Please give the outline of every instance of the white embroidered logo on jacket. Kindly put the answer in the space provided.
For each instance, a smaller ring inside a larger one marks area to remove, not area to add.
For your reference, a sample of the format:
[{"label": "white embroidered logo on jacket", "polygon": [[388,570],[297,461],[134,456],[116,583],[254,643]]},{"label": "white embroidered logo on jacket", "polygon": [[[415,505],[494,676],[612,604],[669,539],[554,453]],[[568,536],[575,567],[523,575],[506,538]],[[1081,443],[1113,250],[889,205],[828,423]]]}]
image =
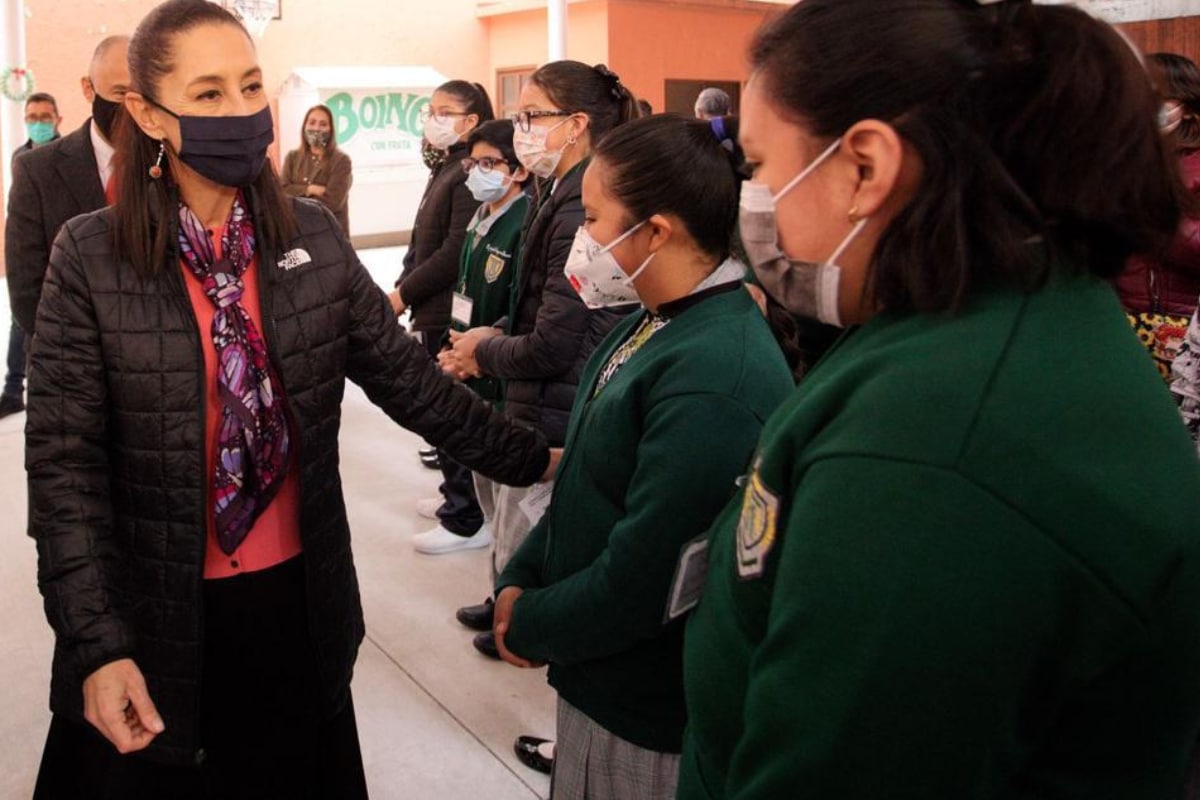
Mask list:
[{"label": "white embroidered logo on jacket", "polygon": [[278,262],[277,266],[282,269],[289,271],[312,261],[311,257],[307,251],[303,249],[294,249],[285,254]]}]

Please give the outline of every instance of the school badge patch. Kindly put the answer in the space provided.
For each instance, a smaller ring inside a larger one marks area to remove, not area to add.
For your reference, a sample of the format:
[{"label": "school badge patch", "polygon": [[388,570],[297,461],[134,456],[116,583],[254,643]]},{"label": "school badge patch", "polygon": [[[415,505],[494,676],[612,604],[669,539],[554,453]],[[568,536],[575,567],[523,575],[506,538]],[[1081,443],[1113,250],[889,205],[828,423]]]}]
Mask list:
[{"label": "school badge patch", "polygon": [[484,277],[489,284],[493,283],[502,275],[506,261],[502,256],[493,253],[489,255],[485,265]]},{"label": "school badge patch", "polygon": [[779,498],[769,491],[762,481],[756,466],[751,475],[745,491],[741,515],[737,530],[738,568],[739,578],[750,579],[761,577],[765,567],[766,559],[776,539]]}]

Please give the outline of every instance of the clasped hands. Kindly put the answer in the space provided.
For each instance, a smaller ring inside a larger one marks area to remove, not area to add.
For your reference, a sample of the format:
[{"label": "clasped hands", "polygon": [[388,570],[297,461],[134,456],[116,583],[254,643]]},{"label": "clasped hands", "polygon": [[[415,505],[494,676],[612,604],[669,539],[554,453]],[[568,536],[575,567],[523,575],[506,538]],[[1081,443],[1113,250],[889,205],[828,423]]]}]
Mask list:
[{"label": "clasped hands", "polygon": [[523,594],[524,590],[516,586],[507,586],[500,592],[495,601],[493,623],[493,631],[498,652],[504,661],[514,666],[522,668],[537,668],[544,666],[544,662],[530,661],[514,654],[507,648],[504,638],[510,627],[513,608],[517,599]]},{"label": "clasped hands", "polygon": [[480,341],[500,335],[500,329],[485,326],[471,329],[465,332],[449,331],[450,346],[439,353],[438,362],[445,373],[459,380],[477,377],[482,377],[483,373],[476,359],[476,350]]}]

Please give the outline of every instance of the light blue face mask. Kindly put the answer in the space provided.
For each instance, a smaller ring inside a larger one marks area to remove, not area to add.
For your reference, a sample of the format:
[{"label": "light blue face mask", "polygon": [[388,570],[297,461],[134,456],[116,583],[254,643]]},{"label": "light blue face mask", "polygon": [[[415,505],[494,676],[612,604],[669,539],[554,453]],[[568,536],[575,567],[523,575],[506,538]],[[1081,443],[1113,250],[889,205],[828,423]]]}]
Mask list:
[{"label": "light blue face mask", "polygon": [[476,201],[483,203],[494,203],[503,198],[511,186],[512,178],[501,173],[495,169],[485,173],[476,165],[470,170],[466,182],[467,187]]},{"label": "light blue face mask", "polygon": [[35,145],[45,144],[53,139],[55,135],[54,124],[50,122],[34,122],[25,124],[29,138]]}]

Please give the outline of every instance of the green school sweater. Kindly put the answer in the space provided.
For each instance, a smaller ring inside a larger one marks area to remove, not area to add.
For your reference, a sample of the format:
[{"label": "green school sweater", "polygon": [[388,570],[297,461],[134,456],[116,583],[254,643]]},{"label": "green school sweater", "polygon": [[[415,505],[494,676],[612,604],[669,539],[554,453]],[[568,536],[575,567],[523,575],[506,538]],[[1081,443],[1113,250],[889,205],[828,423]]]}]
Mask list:
[{"label": "green school sweater", "polygon": [[794,387],[787,366],[758,308],[742,288],[708,296],[671,319],[644,344],[593,398],[599,372],[645,317],[645,312],[632,314],[614,329],[588,361],[575,403],[550,507],[497,581],[497,590],[513,584],[527,590],[517,601],[506,643],[519,656],[550,662],[549,681],[567,701],[621,739],[660,752],[680,752],[684,722],[682,687],[682,618],[666,623],[669,588],[683,545],[704,533],[735,490],[735,479],[744,469],[766,418]]},{"label": "green school sweater", "polygon": [[[508,314],[514,275],[518,261],[518,251],[523,222],[529,205],[529,198],[522,193],[481,236],[468,232],[460,257],[460,268],[455,292],[471,299],[473,303],[469,321],[465,323],[452,315],[451,328],[460,332],[475,327],[490,326]],[[493,377],[470,378],[464,383],[487,401],[500,402],[503,396],[502,381]]]},{"label": "green school sweater", "polygon": [[839,342],[765,427],[746,489],[721,515],[711,533],[708,584],[688,626],[685,657],[689,720],[678,798],[993,800],[1162,800],[1180,796],[1186,759],[1200,729],[1200,467],[1167,392],[1126,324],[1111,288],[1090,277],[1057,277],[1036,295],[991,291],[959,315],[880,315]]}]

